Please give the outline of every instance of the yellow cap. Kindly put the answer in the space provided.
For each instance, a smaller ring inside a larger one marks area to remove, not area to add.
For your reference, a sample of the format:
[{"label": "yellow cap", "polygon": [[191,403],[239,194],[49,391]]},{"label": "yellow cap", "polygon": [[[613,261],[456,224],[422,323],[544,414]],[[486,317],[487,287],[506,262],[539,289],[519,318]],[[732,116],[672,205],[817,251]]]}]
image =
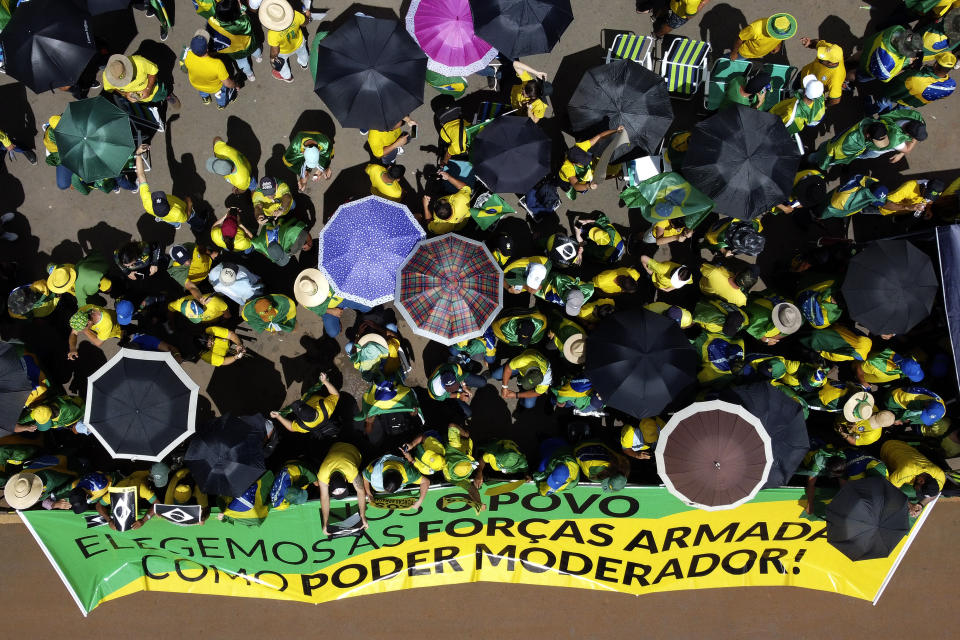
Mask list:
[{"label": "yellow cap", "polygon": [[52,420],[53,414],[52,410],[47,405],[41,405],[31,410],[30,415],[31,419],[35,421],[39,425],[43,425],[48,423]]},{"label": "yellow cap", "polygon": [[938,55],[936,58],[937,65],[946,68],[950,69],[954,68],[957,62],[957,58],[953,53],[948,51],[949,52],[944,52]]},{"label": "yellow cap", "polygon": [[99,290],[102,292],[108,292],[112,286],[112,282],[109,278],[103,277],[99,283]]},{"label": "yellow cap", "polygon": [[781,16],[776,18],[774,22],[774,26],[780,31],[785,31],[789,29],[790,25],[790,21],[784,16]]},{"label": "yellow cap", "polygon": [[174,491],[174,501],[179,504],[186,503],[192,497],[192,491],[190,486],[186,484],[178,484]]},{"label": "yellow cap", "polygon": [[466,461],[462,461],[453,466],[453,475],[459,478],[465,478],[469,476],[473,470],[473,466],[470,462]]},{"label": "yellow cap", "polygon": [[842,61],[843,53],[841,47],[837,45],[828,43],[820,43],[817,47],[817,56],[818,60],[829,63],[838,63]]}]

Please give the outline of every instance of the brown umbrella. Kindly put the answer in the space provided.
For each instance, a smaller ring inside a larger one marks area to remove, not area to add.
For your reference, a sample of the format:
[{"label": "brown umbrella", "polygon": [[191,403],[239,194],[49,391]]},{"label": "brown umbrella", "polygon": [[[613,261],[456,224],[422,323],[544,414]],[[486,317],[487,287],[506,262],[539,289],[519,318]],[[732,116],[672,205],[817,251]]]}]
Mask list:
[{"label": "brown umbrella", "polygon": [[656,453],[657,471],[670,492],[691,506],[708,510],[733,508],[752,499],[766,482],[772,463],[772,450],[770,437],[759,420],[741,406],[718,400],[693,404],[674,414],[661,433]]}]

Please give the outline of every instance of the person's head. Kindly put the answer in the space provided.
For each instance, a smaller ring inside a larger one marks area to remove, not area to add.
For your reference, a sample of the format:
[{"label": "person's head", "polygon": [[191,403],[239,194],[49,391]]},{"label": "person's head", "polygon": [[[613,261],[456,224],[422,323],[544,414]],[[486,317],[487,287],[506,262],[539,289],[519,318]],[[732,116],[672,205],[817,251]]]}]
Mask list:
[{"label": "person's head", "polygon": [[593,307],[593,315],[598,319],[596,320],[601,320],[610,316],[617,310],[614,304],[601,304]]},{"label": "person's head", "polygon": [[260,297],[254,304],[254,310],[263,322],[272,322],[276,317],[278,313],[278,309],[273,304],[272,300],[267,297]]},{"label": "person's head", "polygon": [[395,493],[402,487],[403,479],[400,471],[389,469],[384,471],[382,476],[383,480],[383,487],[384,493],[388,493],[390,494]]},{"label": "person's head", "polygon": [[890,40],[897,53],[906,58],[913,58],[918,56],[923,50],[923,39],[921,35],[909,30],[905,30],[894,33]]},{"label": "person's head", "polygon": [[221,176],[227,176],[233,174],[237,168],[231,160],[215,157],[209,157],[207,160],[205,165],[208,172]]},{"label": "person's head", "polygon": [[904,375],[913,382],[921,382],[924,378],[924,372],[919,362],[912,358],[904,357],[897,355],[894,359],[894,363],[898,366]]},{"label": "person's head", "polygon": [[71,490],[68,496],[72,511],[76,514],[82,514],[88,509],[88,503],[85,491],[81,488],[78,487]]},{"label": "person's head", "polygon": [[864,134],[867,139],[879,146],[886,146],[877,143],[885,143],[888,138],[888,131],[886,125],[880,122],[873,122],[866,127]]},{"label": "person's head", "polygon": [[518,383],[521,389],[526,391],[534,389],[542,383],[544,379],[543,373],[538,368],[532,368],[520,375]]},{"label": "person's head", "polygon": [[757,267],[755,265],[751,265],[738,272],[734,279],[737,286],[744,292],[748,292],[757,282],[759,278]]},{"label": "person's head", "polygon": [[918,121],[910,120],[902,126],[902,131],[918,142],[922,142],[926,140],[928,136],[926,125]]},{"label": "person's head", "polygon": [[930,400],[923,408],[921,412],[921,420],[923,425],[930,426],[942,419],[945,414],[945,410],[944,406],[941,402],[934,400]]},{"label": "person's head", "polygon": [[190,42],[189,46],[192,53],[197,56],[206,56],[208,52],[209,35],[207,33],[204,29],[198,29],[195,33]]},{"label": "person's head", "polygon": [[671,285],[674,289],[678,289],[688,284],[692,283],[692,273],[688,267],[681,265],[672,272],[670,278]]},{"label": "person's head", "polygon": [[315,142],[305,143],[303,153],[304,165],[307,170],[316,170],[320,169],[320,160],[321,156],[319,148]]},{"label": "person's head", "polygon": [[638,289],[637,283],[634,279],[627,275],[619,275],[614,279],[615,284],[625,293],[635,293]]},{"label": "person's head", "polygon": [[292,411],[296,421],[304,428],[309,424],[315,424],[320,417],[318,410],[314,407],[301,400],[297,400],[292,405]]},{"label": "person's head", "polygon": [[430,203],[433,215],[440,220],[447,220],[451,218],[453,213],[450,203],[445,199],[433,199]]},{"label": "person's head", "polygon": [[592,154],[588,151],[576,146],[572,146],[567,152],[567,157],[574,165],[586,166],[590,165],[593,159]]},{"label": "person's head", "polygon": [[12,312],[21,316],[25,316],[33,310],[34,306],[41,298],[42,294],[30,286],[26,285],[15,289],[8,295],[8,309]]},{"label": "person's head", "polygon": [[231,209],[221,224],[220,228],[222,239],[226,249],[231,252],[234,250],[236,237],[239,227],[239,217],[238,219],[239,210],[235,209]]},{"label": "person's head", "polygon": [[233,263],[223,263],[221,266],[221,270],[218,279],[220,283],[226,286],[230,286],[236,283],[239,266]]},{"label": "person's head", "polygon": [[922,500],[935,497],[940,493],[941,488],[937,480],[927,473],[920,473],[915,479],[913,484],[918,500]]},{"label": "person's head", "polygon": [[796,184],[793,191],[793,196],[800,204],[800,206],[807,208],[816,208],[825,203],[827,199],[827,190],[825,177],[819,174],[813,174],[805,177]]},{"label": "person's head", "polygon": [[936,62],[934,66],[934,71],[942,76],[948,75],[954,68],[957,62],[957,59],[955,54],[951,52],[943,52],[936,57]]},{"label": "person's head", "polygon": [[149,471],[151,480],[156,488],[163,488],[168,484],[170,468],[168,465],[162,462],[156,462],[151,467]]},{"label": "person's head", "polygon": [[828,43],[821,41],[817,47],[817,59],[822,66],[829,68],[834,68],[838,66],[843,59],[843,53],[841,47],[837,45]]},{"label": "person's head", "polygon": [[134,81],[136,77],[136,68],[131,59],[124,55],[120,54],[112,54],[104,67],[104,77],[109,84],[118,87],[124,87]]},{"label": "person's head", "polygon": [[454,392],[460,389],[460,385],[453,370],[448,369],[441,372],[440,379],[441,386],[448,392]]},{"label": "person's head", "polygon": [[525,286],[532,290],[538,290],[542,284],[547,274],[547,270],[545,265],[538,263],[531,263],[526,270]]},{"label": "person's head", "polygon": [[746,93],[751,95],[756,94],[764,90],[769,88],[772,79],[769,73],[761,72],[751,78],[745,83],[743,88]]},{"label": "person's head", "polygon": [[184,246],[178,244],[176,245],[172,245],[169,251],[169,254],[173,262],[177,265],[182,266],[186,264],[190,261],[192,256]]},{"label": "person's head", "polygon": [[405,168],[401,165],[397,164],[393,164],[388,167],[386,172],[387,176],[391,182],[398,180],[402,178],[405,172]]},{"label": "person's head", "polygon": [[536,326],[532,319],[524,318],[518,324],[516,332],[518,342],[524,346],[529,345],[536,330]]},{"label": "person's head", "polygon": [[734,312],[726,315],[723,323],[722,332],[725,336],[732,337],[736,336],[743,324],[741,314]]},{"label": "person's head", "polygon": [[337,471],[331,474],[329,484],[328,486],[330,495],[335,498],[342,498],[347,496],[349,492],[349,484],[344,476],[341,472]]},{"label": "person's head", "polygon": [[824,92],[824,85],[814,74],[809,74],[803,78],[802,83],[804,97],[810,100],[815,100],[821,97]]},{"label": "person's head", "polygon": [[215,5],[215,16],[218,21],[223,22],[229,22],[240,19],[241,15],[240,4],[238,0],[219,0]]},{"label": "person's head", "polygon": [[574,239],[563,234],[554,234],[548,243],[550,250],[550,258],[561,266],[565,266],[571,264],[576,258],[578,251],[578,245]]},{"label": "person's head", "polygon": [[119,249],[117,255],[119,261],[123,266],[128,267],[135,265],[140,260],[143,255],[143,251],[140,242],[128,242]]},{"label": "person's head", "polygon": [[926,185],[924,185],[922,191],[925,198],[933,200],[941,196],[947,185],[943,180],[936,178],[927,181]]},{"label": "person's head", "polygon": [[513,247],[514,245],[512,236],[505,232],[499,232],[496,237],[495,242],[495,248],[503,257],[509,257],[513,255]]},{"label": "person's head", "polygon": [[135,308],[132,302],[128,300],[122,299],[116,302],[115,311],[118,324],[125,326],[131,324],[135,312]]},{"label": "person's head", "polygon": [[278,32],[282,32],[291,26],[294,20],[294,12],[291,6],[284,0],[264,0],[257,13],[261,23],[266,29]]},{"label": "person's head", "polygon": [[82,332],[87,327],[91,320],[91,316],[90,311],[81,311],[79,310],[70,317],[69,323],[72,330],[77,333]]},{"label": "person's head", "polygon": [[528,101],[534,101],[543,97],[543,84],[538,80],[530,80],[523,83],[522,92],[523,98]]},{"label": "person's head", "polygon": [[840,456],[834,456],[829,458],[826,464],[826,468],[827,476],[831,478],[841,478],[845,476],[845,468],[846,462],[844,457]]},{"label": "person's head", "polygon": [[258,183],[258,190],[264,195],[271,197],[275,195],[277,188],[277,182],[275,178],[267,176],[263,176]]},{"label": "person's head", "polygon": [[769,36],[778,40],[785,40],[793,37],[796,33],[798,25],[796,20],[792,15],[785,13],[778,13],[769,17],[764,25],[764,30]]},{"label": "person's head", "polygon": [[874,198],[878,202],[885,202],[889,194],[889,190],[886,186],[882,185],[876,185],[871,188],[871,192]]},{"label": "person's head", "polygon": [[567,294],[565,298],[565,312],[567,315],[574,316],[578,315],[585,301],[585,297],[582,291],[578,288],[572,288]]}]

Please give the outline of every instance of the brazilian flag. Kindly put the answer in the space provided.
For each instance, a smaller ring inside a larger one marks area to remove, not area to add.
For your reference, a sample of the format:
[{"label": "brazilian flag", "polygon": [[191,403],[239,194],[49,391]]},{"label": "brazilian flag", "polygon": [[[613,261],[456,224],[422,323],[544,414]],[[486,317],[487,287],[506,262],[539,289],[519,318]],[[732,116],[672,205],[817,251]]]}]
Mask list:
[{"label": "brazilian flag", "polygon": [[668,172],[656,175],[635,185],[625,188],[620,195],[626,206],[640,209],[642,217],[654,224],[663,220],[683,217],[687,228],[693,229],[702,222],[714,207],[714,202],[684,179],[679,173]]},{"label": "brazilian flag", "polygon": [[461,97],[466,91],[468,87],[468,83],[467,78],[460,76],[444,76],[428,69],[426,72],[426,83],[442,94],[453,96],[456,99]]},{"label": "brazilian flag", "polygon": [[486,230],[498,221],[505,215],[515,213],[515,209],[506,203],[500,195],[496,194],[481,194],[470,209],[470,214],[473,219],[481,230]]},{"label": "brazilian flag", "polygon": [[222,506],[223,521],[250,526],[259,526],[267,517],[271,508],[270,495],[275,478],[273,471],[267,471],[240,496],[234,498],[227,503],[224,498]]}]

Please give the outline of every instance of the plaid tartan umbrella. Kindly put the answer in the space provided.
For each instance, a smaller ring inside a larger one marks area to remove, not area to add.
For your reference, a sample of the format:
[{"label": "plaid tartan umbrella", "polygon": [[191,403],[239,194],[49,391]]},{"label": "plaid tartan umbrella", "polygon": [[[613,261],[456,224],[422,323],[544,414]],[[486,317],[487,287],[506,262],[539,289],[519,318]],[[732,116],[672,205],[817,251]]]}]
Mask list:
[{"label": "plaid tartan umbrella", "polygon": [[397,308],[415,333],[447,345],[482,335],[502,308],[503,296],[503,274],[490,252],[482,243],[453,234],[447,234],[422,241],[414,250],[401,268],[397,282],[395,302]]}]

